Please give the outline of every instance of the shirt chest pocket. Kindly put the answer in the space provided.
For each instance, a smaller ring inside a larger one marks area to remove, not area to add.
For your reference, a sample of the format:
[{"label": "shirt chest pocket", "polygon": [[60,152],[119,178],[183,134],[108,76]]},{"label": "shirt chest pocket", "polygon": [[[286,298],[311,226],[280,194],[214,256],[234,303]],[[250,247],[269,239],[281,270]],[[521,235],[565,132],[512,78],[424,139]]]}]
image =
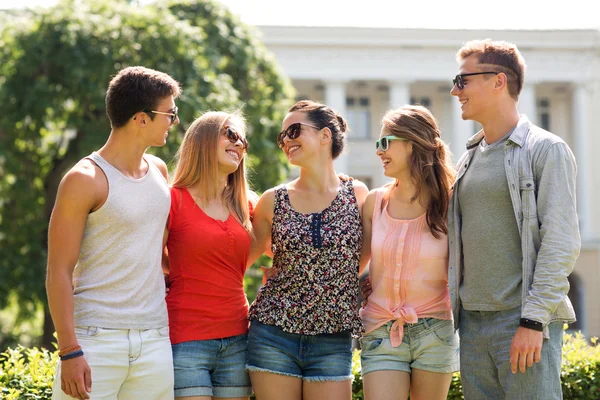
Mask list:
[{"label": "shirt chest pocket", "polygon": [[537,218],[537,205],[536,198],[537,194],[536,190],[535,181],[532,177],[524,177],[520,179],[520,184],[521,208],[524,218]]}]

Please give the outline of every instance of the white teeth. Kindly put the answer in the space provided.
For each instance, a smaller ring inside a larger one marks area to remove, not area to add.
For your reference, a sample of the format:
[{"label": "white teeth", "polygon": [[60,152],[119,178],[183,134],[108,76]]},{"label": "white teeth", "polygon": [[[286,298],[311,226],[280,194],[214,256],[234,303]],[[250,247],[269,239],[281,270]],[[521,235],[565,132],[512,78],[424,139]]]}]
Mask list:
[{"label": "white teeth", "polygon": [[230,150],[226,150],[228,153],[238,160],[239,160],[239,154],[237,152]]},{"label": "white teeth", "polygon": [[301,147],[299,145],[295,145],[288,148],[288,155],[295,151],[299,148]]}]

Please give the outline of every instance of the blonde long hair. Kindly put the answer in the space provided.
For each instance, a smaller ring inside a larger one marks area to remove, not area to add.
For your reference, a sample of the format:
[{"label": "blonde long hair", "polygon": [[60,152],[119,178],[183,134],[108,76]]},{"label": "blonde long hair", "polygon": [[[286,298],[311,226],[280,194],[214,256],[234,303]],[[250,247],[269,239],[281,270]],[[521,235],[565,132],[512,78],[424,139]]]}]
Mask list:
[{"label": "blonde long hair", "polygon": [[[173,187],[182,188],[188,188],[198,184],[201,188],[199,198],[203,203],[207,203],[212,199],[217,198],[221,189],[218,182],[218,140],[227,121],[233,121],[240,134],[245,135],[246,127],[244,118],[239,112],[229,113],[217,111],[208,111],[194,121],[186,131],[181,145],[176,155],[177,162],[173,178]],[[244,154],[237,169],[227,177],[227,185],[223,193],[225,202],[238,220],[247,231],[251,233],[251,225],[248,202],[248,187],[246,177],[245,156]]]}]

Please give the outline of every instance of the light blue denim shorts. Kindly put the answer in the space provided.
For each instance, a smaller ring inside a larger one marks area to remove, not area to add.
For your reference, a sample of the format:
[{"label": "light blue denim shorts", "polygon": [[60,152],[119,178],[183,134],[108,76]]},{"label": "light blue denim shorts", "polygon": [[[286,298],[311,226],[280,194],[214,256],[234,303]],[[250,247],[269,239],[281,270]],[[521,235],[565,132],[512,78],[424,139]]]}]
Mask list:
[{"label": "light blue denim shorts", "polygon": [[249,371],[267,372],[299,378],[308,381],[320,382],[329,381],[340,381],[352,379],[352,340],[350,332],[344,332],[311,336],[285,332],[276,326],[266,325],[253,319],[250,326],[248,345],[248,357],[246,368]]},{"label": "light blue denim shorts", "polygon": [[184,342],[172,345],[175,383],[175,397],[194,396],[210,396],[226,398],[249,396],[252,392],[250,380],[244,368],[247,354],[247,334],[227,338]]},{"label": "light blue denim shorts", "polygon": [[390,339],[390,331],[393,321],[389,322],[364,336],[361,340],[361,367],[363,376],[370,372],[386,370],[404,371],[410,373],[413,368],[438,373],[451,373],[459,370],[459,340],[458,335],[454,330],[452,320],[442,320],[431,318],[421,318],[414,324],[405,324],[403,342],[397,347],[392,347]]}]

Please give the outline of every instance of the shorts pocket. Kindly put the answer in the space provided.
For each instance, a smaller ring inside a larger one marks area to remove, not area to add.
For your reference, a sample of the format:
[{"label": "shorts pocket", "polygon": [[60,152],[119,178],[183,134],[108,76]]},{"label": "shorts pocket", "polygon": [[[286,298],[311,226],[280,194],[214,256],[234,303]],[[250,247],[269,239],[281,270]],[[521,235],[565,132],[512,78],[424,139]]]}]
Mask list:
[{"label": "shorts pocket", "polygon": [[455,332],[452,320],[447,320],[440,324],[436,327],[432,334],[435,340],[441,344],[448,346],[458,346],[458,338]]},{"label": "shorts pocket", "polygon": [[377,337],[373,337],[365,336],[360,339],[361,349],[361,351],[366,352],[375,352],[383,347],[385,339],[383,338]]},{"label": "shorts pocket", "polygon": [[89,338],[97,336],[100,330],[100,328],[99,327],[89,326],[76,326],[75,328],[74,326],[74,331],[78,339],[85,338]]},{"label": "shorts pocket", "polygon": [[163,337],[169,337],[169,327],[167,326],[164,327],[158,328],[157,327],[156,331],[158,335],[158,336]]}]

